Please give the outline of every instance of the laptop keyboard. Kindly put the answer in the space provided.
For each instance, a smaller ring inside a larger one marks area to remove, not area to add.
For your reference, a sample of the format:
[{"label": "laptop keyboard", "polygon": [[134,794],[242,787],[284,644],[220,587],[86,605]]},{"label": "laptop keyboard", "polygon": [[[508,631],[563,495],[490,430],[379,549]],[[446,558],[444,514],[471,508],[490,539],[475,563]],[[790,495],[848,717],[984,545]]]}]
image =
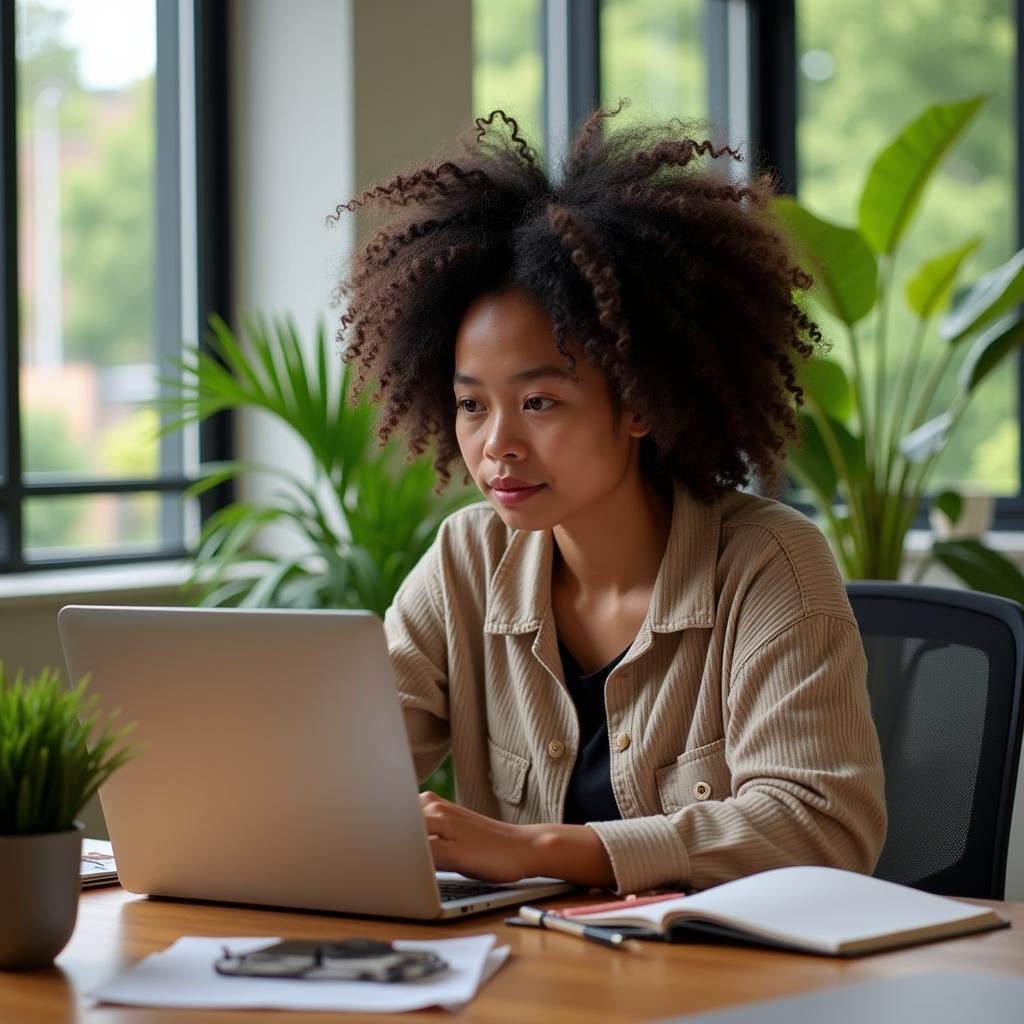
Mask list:
[{"label": "laptop keyboard", "polygon": [[474,897],[489,895],[505,891],[505,887],[487,884],[476,884],[439,882],[440,897],[442,902],[451,901]]}]

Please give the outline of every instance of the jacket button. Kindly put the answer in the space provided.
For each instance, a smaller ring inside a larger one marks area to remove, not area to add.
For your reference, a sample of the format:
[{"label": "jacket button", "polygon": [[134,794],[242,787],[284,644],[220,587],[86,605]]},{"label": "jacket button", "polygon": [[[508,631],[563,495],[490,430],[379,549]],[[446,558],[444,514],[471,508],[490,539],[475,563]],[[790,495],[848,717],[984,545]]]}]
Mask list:
[{"label": "jacket button", "polygon": [[558,740],[553,740],[548,743],[547,749],[548,755],[553,759],[558,759],[564,754],[564,744]]},{"label": "jacket button", "polygon": [[631,741],[628,732],[621,732],[617,734],[615,741],[616,746],[619,751],[625,751],[629,746]]},{"label": "jacket button", "polygon": [[705,781],[700,781],[695,784],[693,788],[694,796],[699,800],[706,800],[711,796],[712,790],[710,784]]}]

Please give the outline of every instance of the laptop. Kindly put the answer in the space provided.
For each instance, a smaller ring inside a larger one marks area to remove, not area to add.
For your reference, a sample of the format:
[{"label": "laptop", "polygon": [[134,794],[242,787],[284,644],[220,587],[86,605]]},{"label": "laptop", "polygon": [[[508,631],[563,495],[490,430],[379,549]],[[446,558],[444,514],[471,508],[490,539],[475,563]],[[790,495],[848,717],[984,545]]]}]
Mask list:
[{"label": "laptop", "polygon": [[501,906],[528,903],[577,888],[557,879],[532,879],[503,886],[434,871],[418,797],[418,786],[381,620],[370,612],[71,606],[62,607],[57,623],[71,681],[90,674],[89,692],[99,696],[103,713],[120,708],[120,722],[138,722],[131,738],[148,745],[142,754],[117,770],[99,792],[122,887],[139,894],[415,919],[451,919]]}]

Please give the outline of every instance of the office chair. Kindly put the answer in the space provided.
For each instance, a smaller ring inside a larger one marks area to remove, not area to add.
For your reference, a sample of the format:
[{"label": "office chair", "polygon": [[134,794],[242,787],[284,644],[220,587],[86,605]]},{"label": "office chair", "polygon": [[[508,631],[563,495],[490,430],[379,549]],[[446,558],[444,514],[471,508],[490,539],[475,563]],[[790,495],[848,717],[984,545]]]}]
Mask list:
[{"label": "office chair", "polygon": [[885,766],[888,835],[874,876],[941,895],[1003,899],[1011,816],[1021,747],[1024,664],[1024,606],[1005,598],[968,591],[882,581],[848,582],[847,591],[859,626],[868,661],[868,690]]}]

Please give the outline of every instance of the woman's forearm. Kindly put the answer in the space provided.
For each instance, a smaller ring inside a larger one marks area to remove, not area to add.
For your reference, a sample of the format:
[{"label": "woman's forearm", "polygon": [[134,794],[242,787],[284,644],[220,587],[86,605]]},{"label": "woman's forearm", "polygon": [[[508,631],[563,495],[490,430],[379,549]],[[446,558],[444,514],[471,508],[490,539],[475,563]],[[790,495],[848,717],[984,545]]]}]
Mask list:
[{"label": "woman's forearm", "polygon": [[540,824],[525,827],[530,830],[530,874],[555,877],[597,888],[611,888],[615,886],[615,877],[608,854],[599,836],[586,825]]}]

